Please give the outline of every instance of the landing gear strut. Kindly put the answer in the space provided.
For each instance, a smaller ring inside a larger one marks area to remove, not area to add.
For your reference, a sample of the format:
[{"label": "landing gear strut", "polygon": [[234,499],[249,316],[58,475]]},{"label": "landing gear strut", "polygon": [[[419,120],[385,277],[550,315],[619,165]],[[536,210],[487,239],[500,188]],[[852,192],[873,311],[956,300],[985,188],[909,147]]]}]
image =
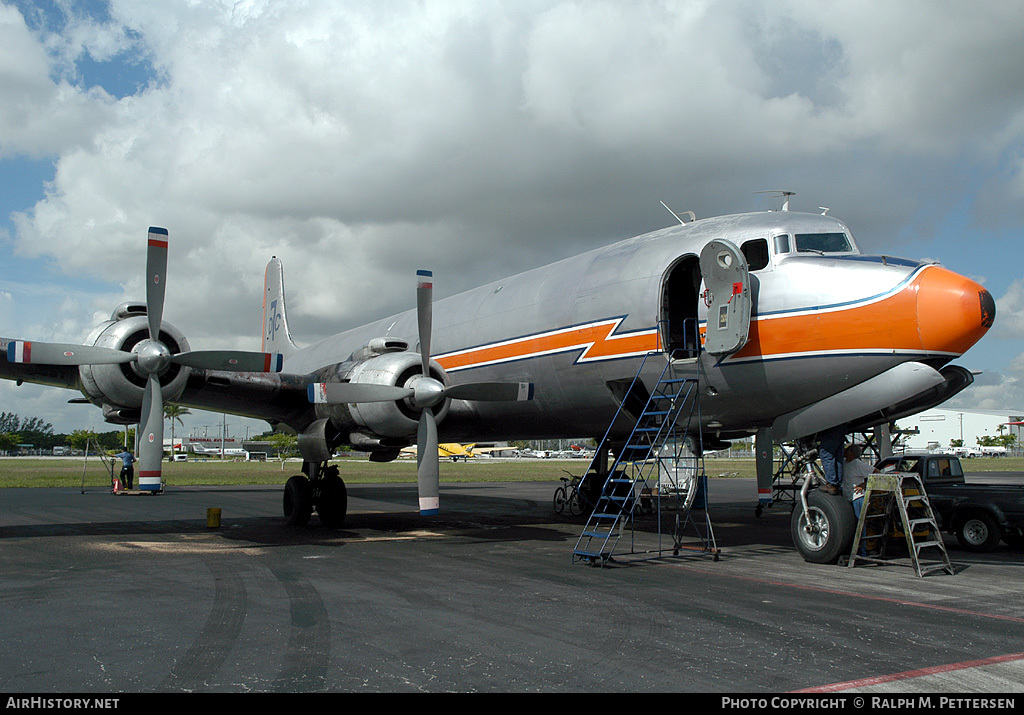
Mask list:
[{"label": "landing gear strut", "polygon": [[330,528],[338,528],[343,524],[347,513],[347,489],[337,467],[326,462],[312,464],[304,461],[303,471],[310,476],[296,475],[289,478],[285,486],[283,501],[284,515],[288,524],[295,526],[306,526],[315,510],[319,517],[321,524]]}]

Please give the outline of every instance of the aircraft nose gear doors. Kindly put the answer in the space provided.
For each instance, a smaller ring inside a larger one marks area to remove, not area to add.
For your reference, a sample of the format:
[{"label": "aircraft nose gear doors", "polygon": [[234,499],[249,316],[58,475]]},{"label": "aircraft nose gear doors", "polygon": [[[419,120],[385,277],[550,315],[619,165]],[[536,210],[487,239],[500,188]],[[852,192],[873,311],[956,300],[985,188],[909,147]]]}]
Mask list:
[{"label": "aircraft nose gear doors", "polygon": [[748,265],[742,252],[729,241],[718,239],[708,243],[700,253],[699,264],[705,287],[703,297],[708,309],[704,350],[713,355],[727,355],[738,351],[748,340],[752,300],[750,291]]}]

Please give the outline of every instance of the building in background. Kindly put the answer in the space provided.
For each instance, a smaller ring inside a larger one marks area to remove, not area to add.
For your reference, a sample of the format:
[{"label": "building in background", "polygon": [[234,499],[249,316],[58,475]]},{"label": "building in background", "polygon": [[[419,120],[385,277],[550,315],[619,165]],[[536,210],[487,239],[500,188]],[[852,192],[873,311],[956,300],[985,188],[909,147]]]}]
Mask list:
[{"label": "building in background", "polygon": [[[904,432],[901,442],[907,451],[943,449],[948,450],[958,443],[965,449],[970,449],[980,454],[979,443],[1006,435],[1013,435],[1012,445],[1007,446],[1005,454],[1021,455],[1021,423],[1024,419],[1024,410],[991,411],[943,408],[935,408],[898,421],[896,426]],[[991,454],[999,454],[1001,450],[986,450]]]}]

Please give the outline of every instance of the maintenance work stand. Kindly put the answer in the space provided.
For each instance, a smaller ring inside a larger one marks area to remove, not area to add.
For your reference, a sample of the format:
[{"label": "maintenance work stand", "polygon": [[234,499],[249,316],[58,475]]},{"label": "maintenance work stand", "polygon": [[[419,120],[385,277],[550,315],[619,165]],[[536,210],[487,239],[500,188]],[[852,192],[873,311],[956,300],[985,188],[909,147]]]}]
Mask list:
[{"label": "maintenance work stand", "polygon": [[[594,500],[593,509],[573,551],[573,561],[605,567],[616,554],[653,558],[694,549],[682,541],[688,532],[699,540],[698,551],[711,554],[717,562],[719,553],[707,509],[706,491],[707,483],[702,456],[696,455],[687,447],[687,438],[701,445],[698,374],[696,361],[667,361],[658,381],[644,402],[627,439],[617,450],[615,460]],[[636,541],[636,518],[637,514],[654,514],[657,522],[657,545],[653,548],[639,548]],[[630,400],[623,399],[602,441],[603,448],[617,428],[633,419],[624,407]],[[626,394],[633,395],[646,391],[639,377],[652,354],[645,358]],[[601,472],[598,463],[604,456],[600,447],[586,475],[592,479]],[[630,535],[628,551],[620,549],[620,541],[628,529]]]},{"label": "maintenance work stand", "polygon": [[[905,543],[911,565],[919,578],[938,570],[954,574],[934,513],[919,475],[910,473],[871,474],[867,481],[861,512],[847,565],[851,568],[861,562],[880,564],[899,564],[886,553],[892,541]],[[921,555],[926,549],[929,554],[938,551],[931,562],[924,562]]]}]

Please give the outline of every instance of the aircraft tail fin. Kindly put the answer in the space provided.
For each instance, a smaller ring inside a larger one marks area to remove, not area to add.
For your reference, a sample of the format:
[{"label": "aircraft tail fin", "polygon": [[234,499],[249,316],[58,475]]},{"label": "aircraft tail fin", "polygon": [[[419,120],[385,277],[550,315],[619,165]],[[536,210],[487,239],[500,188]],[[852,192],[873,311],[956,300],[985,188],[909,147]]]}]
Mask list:
[{"label": "aircraft tail fin", "polygon": [[280,352],[286,360],[292,353],[298,349],[293,341],[288,327],[285,304],[283,270],[283,265],[280,259],[274,256],[266,267],[263,312],[263,325],[262,350],[269,352]]}]

